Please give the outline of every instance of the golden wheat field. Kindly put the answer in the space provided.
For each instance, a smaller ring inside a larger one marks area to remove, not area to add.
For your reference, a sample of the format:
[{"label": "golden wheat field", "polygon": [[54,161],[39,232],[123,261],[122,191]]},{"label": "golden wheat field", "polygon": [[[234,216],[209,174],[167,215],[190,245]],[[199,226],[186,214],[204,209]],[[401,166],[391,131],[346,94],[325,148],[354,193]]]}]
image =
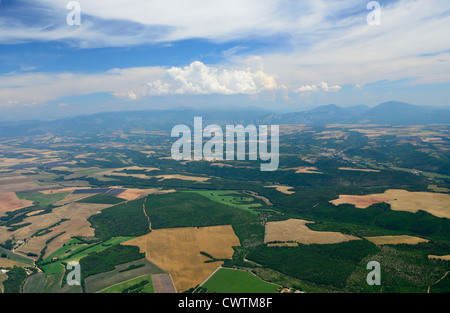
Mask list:
[{"label": "golden wheat field", "polygon": [[343,242],[353,240],[360,240],[360,238],[344,234],[338,232],[316,231],[310,229],[305,225],[314,222],[297,219],[289,219],[284,221],[270,222],[266,223],[265,230],[265,236],[264,243],[283,242],[295,242],[303,244],[330,244]]},{"label": "golden wheat field", "polygon": [[286,186],[275,185],[271,186],[263,186],[266,188],[274,188],[278,191],[285,194],[289,195],[291,194],[295,194],[295,191],[292,191],[293,187],[289,186]]},{"label": "golden wheat field", "polygon": [[[71,203],[60,207],[54,208],[52,212],[44,215],[35,215],[24,218],[23,223],[30,223],[30,225],[25,226],[13,231],[8,231],[6,226],[0,226],[0,243],[10,239],[25,240],[25,243],[15,250],[24,254],[31,253],[39,255],[49,239],[57,235],[59,235],[49,242],[45,253],[45,257],[62,247],[64,243],[74,236],[94,236],[94,231],[87,219],[92,215],[112,205],[102,204],[80,203]],[[38,236],[34,235],[42,231],[45,234]]]},{"label": "golden wheat field", "polygon": [[118,195],[116,197],[121,198],[128,201],[133,200],[147,196],[147,195],[164,194],[176,192],[176,190],[174,189],[164,190],[157,188],[145,189],[127,188],[127,189]]},{"label": "golden wheat field", "polygon": [[450,255],[444,255],[440,256],[436,255],[428,255],[428,258],[433,259],[437,259],[450,261]]},{"label": "golden wheat field", "polygon": [[210,179],[209,177],[205,177],[191,176],[175,174],[173,175],[159,175],[155,177],[161,179],[159,180],[174,179],[185,180],[190,181],[201,182],[205,182]]},{"label": "golden wheat field", "polygon": [[177,292],[182,292],[190,288],[194,287],[202,282],[224,262],[215,262],[205,263],[209,258],[199,252],[204,252],[217,259],[231,259],[234,252],[232,246],[240,246],[240,241],[229,224],[224,226],[217,226],[196,228],[192,227],[164,229],[154,230],[148,234],[122,243],[122,244],[138,246],[141,252],[145,252],[147,259],[170,274],[173,280]]},{"label": "golden wheat field", "polygon": [[306,173],[319,174],[323,174],[322,172],[318,171],[318,168],[316,167],[310,167],[300,166],[302,167],[288,168],[286,169],[289,170],[295,170],[295,173]]},{"label": "golden wheat field", "polygon": [[365,240],[366,239],[377,245],[391,244],[395,245],[396,244],[417,244],[421,242],[428,242],[429,240],[418,237],[406,235],[395,235],[393,236],[379,236],[365,237]]},{"label": "golden wheat field", "polygon": [[337,169],[341,170],[352,171],[371,172],[380,172],[380,170],[368,169],[355,168],[345,167],[340,167]]},{"label": "golden wheat field", "polygon": [[331,201],[330,202],[337,206],[337,205],[344,204],[351,204],[355,205],[355,207],[363,209],[368,207],[373,204],[377,203],[386,202],[393,200],[393,199],[381,196],[373,195],[340,195],[339,198]]},{"label": "golden wheat field", "polygon": [[24,199],[19,199],[16,194],[17,193],[11,192],[7,192],[5,193],[1,193],[0,196],[0,216],[3,213],[31,206],[33,205],[33,201],[28,200]]},{"label": "golden wheat field", "polygon": [[414,213],[418,212],[420,210],[427,212],[437,217],[450,218],[450,195],[445,193],[425,192],[410,192],[405,190],[395,189],[389,189],[383,193],[358,196],[350,195],[340,195],[339,198],[331,201],[330,202],[336,205],[342,204],[344,203],[353,204],[358,208],[366,208],[374,203],[385,202],[390,204],[392,210],[399,211],[404,211]]}]

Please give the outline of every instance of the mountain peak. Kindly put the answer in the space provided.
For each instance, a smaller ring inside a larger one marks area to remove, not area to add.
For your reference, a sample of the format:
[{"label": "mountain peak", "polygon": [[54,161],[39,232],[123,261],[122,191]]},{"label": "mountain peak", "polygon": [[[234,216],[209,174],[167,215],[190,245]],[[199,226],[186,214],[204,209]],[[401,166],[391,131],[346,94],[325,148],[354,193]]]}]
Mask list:
[{"label": "mountain peak", "polygon": [[342,108],[334,104],[327,104],[329,105],[325,105],[317,107],[311,110],[312,111],[337,111],[342,110]]},{"label": "mountain peak", "polygon": [[403,102],[397,101],[387,101],[389,102],[384,102],[378,105],[377,107],[384,108],[399,108],[414,107],[418,107],[418,106],[411,104]]}]

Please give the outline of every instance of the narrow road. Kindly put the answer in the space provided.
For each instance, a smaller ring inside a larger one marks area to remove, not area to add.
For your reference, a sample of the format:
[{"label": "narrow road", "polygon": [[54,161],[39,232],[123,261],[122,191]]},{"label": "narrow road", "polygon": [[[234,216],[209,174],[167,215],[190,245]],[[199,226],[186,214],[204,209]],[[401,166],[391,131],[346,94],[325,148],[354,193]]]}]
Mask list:
[{"label": "narrow road", "polygon": [[438,283],[447,276],[448,273],[450,273],[450,271],[447,271],[441,278],[434,283],[428,287],[427,293],[430,293],[430,289],[432,285],[434,285]]},{"label": "narrow road", "polygon": [[145,198],[143,204],[143,212],[146,217],[147,217],[149,225],[149,230],[153,230],[151,228],[151,222],[149,217],[146,212],[145,207],[147,199],[148,198]]}]

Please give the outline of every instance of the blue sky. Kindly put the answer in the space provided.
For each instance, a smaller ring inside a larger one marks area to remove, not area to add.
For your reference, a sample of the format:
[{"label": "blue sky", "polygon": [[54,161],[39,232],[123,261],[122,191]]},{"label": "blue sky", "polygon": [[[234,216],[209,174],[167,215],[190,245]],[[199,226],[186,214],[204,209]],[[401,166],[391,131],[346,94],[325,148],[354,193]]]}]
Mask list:
[{"label": "blue sky", "polygon": [[[132,0],[79,0],[81,25],[68,25],[66,17],[74,11],[67,0],[2,0],[0,6],[0,120],[11,120],[36,118],[43,119],[113,110],[160,109],[180,106],[207,107],[257,107],[280,111],[297,111],[331,103],[343,106],[362,104],[373,106],[385,101],[396,100],[420,105],[449,106],[450,92],[450,40],[450,1],[402,0],[378,1],[381,11],[374,11],[374,7],[366,8],[370,1],[352,0],[227,0]],[[381,25],[368,25],[367,16],[376,13]]]}]

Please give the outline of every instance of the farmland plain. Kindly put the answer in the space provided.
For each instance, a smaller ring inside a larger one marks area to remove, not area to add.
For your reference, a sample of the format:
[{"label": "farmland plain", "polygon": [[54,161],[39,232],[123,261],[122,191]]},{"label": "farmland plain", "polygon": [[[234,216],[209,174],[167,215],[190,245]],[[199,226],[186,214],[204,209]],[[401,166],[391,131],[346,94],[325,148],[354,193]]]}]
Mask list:
[{"label": "farmland plain", "polygon": [[[21,276],[20,292],[145,292],[280,292],[284,290],[308,292],[449,292],[444,273],[449,272],[450,238],[449,203],[450,177],[450,129],[444,125],[389,126],[385,125],[330,125],[319,126],[280,125],[280,168],[273,172],[261,172],[257,163],[248,160],[192,161],[177,162],[170,157],[170,149],[174,140],[166,126],[148,130],[92,131],[86,130],[61,134],[51,133],[0,138],[0,268],[7,272],[0,277],[0,290]],[[384,270],[382,286],[368,286],[366,264],[378,260]],[[69,261],[78,261],[82,266],[81,286],[66,285]]]}]

